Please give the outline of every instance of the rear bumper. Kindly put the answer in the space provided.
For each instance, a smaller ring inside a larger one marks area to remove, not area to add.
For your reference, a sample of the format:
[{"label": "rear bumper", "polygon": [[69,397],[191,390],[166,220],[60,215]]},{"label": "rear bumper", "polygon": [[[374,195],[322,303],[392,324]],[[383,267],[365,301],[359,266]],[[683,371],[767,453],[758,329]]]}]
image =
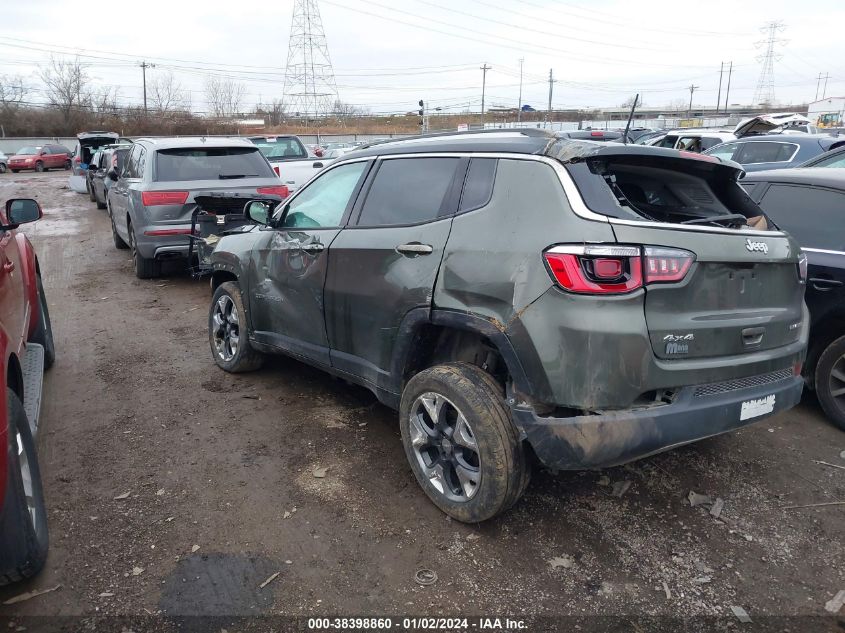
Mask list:
[{"label": "rear bumper", "polygon": [[[696,391],[713,392],[713,388],[687,387],[679,391],[672,404],[592,415],[561,418],[539,417],[529,408],[513,407],[512,412],[514,422],[544,465],[554,470],[574,470],[603,468],[626,463],[702,439],[738,429],[795,406],[800,400],[804,382],[800,376],[791,376],[771,383],[709,395],[696,395]],[[748,417],[751,412],[761,414]]]},{"label": "rear bumper", "polygon": [[139,254],[146,258],[164,258],[187,257],[189,249],[190,240],[188,234],[162,235],[147,235],[148,232],[178,230],[190,231],[191,224],[175,224],[161,225],[152,224],[136,229],[136,241]]}]

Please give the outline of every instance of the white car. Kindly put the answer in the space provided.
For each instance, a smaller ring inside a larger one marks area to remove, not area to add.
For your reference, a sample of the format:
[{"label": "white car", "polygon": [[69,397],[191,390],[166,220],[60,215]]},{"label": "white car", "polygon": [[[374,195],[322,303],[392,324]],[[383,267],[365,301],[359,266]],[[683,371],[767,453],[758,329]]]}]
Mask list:
[{"label": "white car", "polygon": [[689,129],[670,130],[665,136],[656,138],[648,144],[654,146],[699,153],[720,144],[737,138],[733,132],[725,130]]},{"label": "white car", "polygon": [[8,167],[8,157],[4,153],[0,151],[0,174],[5,173]]}]

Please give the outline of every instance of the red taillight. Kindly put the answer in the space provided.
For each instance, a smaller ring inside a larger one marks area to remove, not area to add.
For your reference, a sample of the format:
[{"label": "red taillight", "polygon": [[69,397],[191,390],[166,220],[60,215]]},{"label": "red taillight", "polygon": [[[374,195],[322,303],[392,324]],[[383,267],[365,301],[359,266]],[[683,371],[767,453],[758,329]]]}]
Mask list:
[{"label": "red taillight", "polygon": [[272,186],[260,187],[257,189],[257,193],[262,194],[273,195],[277,195],[283,198],[288,197],[289,193],[289,188],[285,185],[280,185],[278,186]]},{"label": "red taillight", "polygon": [[678,249],[653,247],[645,247],[645,283],[664,283],[681,281],[686,275],[696,257],[690,252]]},{"label": "red taillight", "polygon": [[149,236],[162,236],[185,235],[190,235],[192,230],[188,228],[186,229],[164,229],[152,230],[144,231],[144,235]]},{"label": "red taillight", "polygon": [[172,205],[178,205],[185,204],[190,193],[186,191],[147,191],[142,193],[142,204],[145,206]]},{"label": "red taillight", "polygon": [[276,175],[280,177],[280,171],[278,166],[274,166],[273,169],[273,170],[276,174]]},{"label": "red taillight", "polygon": [[592,131],[590,135],[592,137],[603,137],[603,132],[599,131]]},{"label": "red taillight", "polygon": [[73,160],[74,160],[75,163],[81,163],[81,157],[79,156],[75,156]]},{"label": "red taillight", "polygon": [[544,256],[554,279],[563,288],[571,292],[586,294],[617,294],[630,292],[651,283],[668,283],[683,280],[695,259],[694,253],[678,249],[655,247],[596,245],[563,245],[554,247],[545,252]]},{"label": "red taillight", "polygon": [[630,292],[642,286],[642,267],[639,247],[597,246],[559,246],[549,250],[544,255],[552,275],[559,285],[570,292],[586,294],[616,294]]},{"label": "red taillight", "polygon": [[793,369],[793,375],[796,376],[800,376],[802,372],[803,367],[803,363],[799,361],[794,364]]},{"label": "red taillight", "polygon": [[686,151],[679,151],[679,153],[682,157],[694,159],[707,162],[717,163],[721,162],[719,158],[714,156],[706,155],[694,152]]}]

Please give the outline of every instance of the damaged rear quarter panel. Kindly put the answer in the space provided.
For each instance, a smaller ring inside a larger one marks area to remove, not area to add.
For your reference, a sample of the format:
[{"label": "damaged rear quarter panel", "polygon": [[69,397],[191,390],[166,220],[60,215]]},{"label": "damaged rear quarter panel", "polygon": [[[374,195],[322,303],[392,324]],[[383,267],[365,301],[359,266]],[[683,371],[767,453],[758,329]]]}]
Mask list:
[{"label": "damaged rear quarter panel", "polygon": [[[615,242],[611,227],[605,223],[583,220],[574,214],[557,175],[550,165],[535,160],[500,159],[491,201],[485,207],[455,217],[434,294],[434,308],[442,310],[452,310],[482,317],[511,338],[518,355],[532,355],[532,359],[520,358],[524,367],[539,367],[535,361],[537,350],[561,350],[559,324],[567,319],[560,312],[541,310],[531,311],[540,322],[529,337],[520,322],[523,313],[545,293],[553,291],[553,282],[545,266],[542,252],[554,243]],[[544,361],[543,371],[560,367],[566,360],[558,356]],[[530,381],[534,384],[546,384],[546,376]],[[552,391],[556,393],[559,388],[552,384]],[[639,321],[643,320],[640,306]]]}]

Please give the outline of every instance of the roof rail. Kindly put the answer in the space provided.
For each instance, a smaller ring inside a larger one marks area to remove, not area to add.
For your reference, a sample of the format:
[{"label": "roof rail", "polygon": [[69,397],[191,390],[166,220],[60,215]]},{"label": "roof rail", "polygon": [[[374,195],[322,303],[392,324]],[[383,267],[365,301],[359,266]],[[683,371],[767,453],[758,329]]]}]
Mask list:
[{"label": "roof rail", "polygon": [[365,143],[359,149],[368,148],[377,145],[414,139],[421,139],[450,137],[457,136],[511,133],[518,134],[529,137],[542,137],[555,138],[555,133],[551,131],[537,128],[495,128],[491,129],[458,131],[449,131],[435,132],[398,138],[393,138]]}]

